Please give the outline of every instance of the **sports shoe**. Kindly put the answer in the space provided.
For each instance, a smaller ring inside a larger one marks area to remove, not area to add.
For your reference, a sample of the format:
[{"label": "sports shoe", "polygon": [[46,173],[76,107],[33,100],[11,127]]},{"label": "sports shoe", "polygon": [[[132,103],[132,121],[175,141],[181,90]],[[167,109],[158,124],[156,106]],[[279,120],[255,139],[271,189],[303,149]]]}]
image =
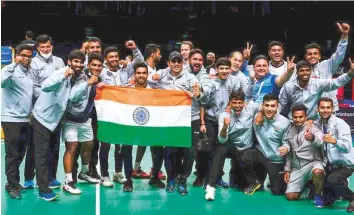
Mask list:
[{"label": "sports shoe", "polygon": [[[166,175],[161,171],[159,171],[158,176],[159,179],[162,180],[166,180]],[[151,167],[150,171],[150,175],[152,178],[153,174],[153,170]]]},{"label": "sports shoe", "polygon": [[82,180],[86,181],[90,183],[99,183],[100,181],[101,180],[97,180],[96,178],[94,178],[89,174],[88,173],[90,172],[84,173],[80,172],[78,176],[79,179]]},{"label": "sports shoe", "polygon": [[211,185],[207,185],[206,188],[206,192],[205,199],[208,201],[213,201],[215,198],[215,188],[210,186]]},{"label": "sports shoe", "polygon": [[161,188],[161,189],[165,188],[165,184],[158,178],[156,178],[152,177],[149,181],[149,183],[148,181],[149,185],[159,188]]},{"label": "sports shoe", "polygon": [[54,189],[56,189],[60,187],[61,185],[61,183],[55,179],[51,181],[50,180],[49,187],[49,188]]},{"label": "sports shoe", "polygon": [[122,172],[115,172],[113,175],[113,181],[116,182],[121,183],[119,184],[124,184],[127,180],[123,174]]},{"label": "sports shoe", "polygon": [[197,176],[194,182],[193,181],[193,186],[198,187],[202,187],[203,185],[203,179],[198,177]]},{"label": "sports shoe", "polygon": [[123,190],[125,192],[132,192],[133,190],[133,181],[130,179],[126,179],[128,180],[124,183]]},{"label": "sports shoe", "polygon": [[140,168],[137,170],[133,170],[132,175],[133,178],[142,179],[147,179],[151,178],[151,174],[147,173]]},{"label": "sports shoe", "polygon": [[100,183],[101,181],[101,185],[104,187],[113,187],[113,183],[111,181],[109,177],[102,177]]},{"label": "sports shoe", "polygon": [[15,187],[21,192],[26,192],[27,191],[26,188],[19,184],[18,183]]},{"label": "sports shoe", "polygon": [[166,187],[166,191],[169,193],[171,193],[175,191],[175,182],[176,181],[172,180],[168,182]]},{"label": "sports shoe", "polygon": [[333,196],[331,192],[325,192],[323,196],[324,204],[326,206],[331,206],[338,200],[340,199],[338,198],[334,196]]},{"label": "sports shoe", "polygon": [[186,184],[178,184],[178,188],[177,189],[178,193],[182,196],[184,196],[188,195],[188,191],[186,187]]},{"label": "sports shoe", "polygon": [[10,184],[6,184],[5,187],[5,189],[8,193],[10,197],[10,198],[15,199],[22,199],[22,197],[19,190],[18,191],[17,187],[9,185]]},{"label": "sports shoe", "polygon": [[58,198],[59,196],[59,195],[51,191],[49,193],[39,192],[39,194],[38,198],[42,199],[46,201],[52,201]]},{"label": "sports shoe", "polygon": [[34,189],[34,181],[32,180],[27,180],[26,182],[25,180],[23,187],[27,189]]},{"label": "sports shoe", "polygon": [[244,193],[247,195],[252,195],[255,191],[259,189],[261,185],[257,179],[254,183],[253,183],[248,187],[244,190]]},{"label": "sports shoe", "polygon": [[354,201],[350,201],[348,207],[347,208],[347,212],[354,212]]},{"label": "sports shoe", "polygon": [[225,188],[229,188],[229,184],[224,181],[221,179],[217,180],[217,181],[215,185],[218,187]]},{"label": "sports shoe", "polygon": [[76,187],[74,182],[72,181],[68,182],[65,182],[63,188],[63,190],[72,194],[78,195],[81,194],[81,190]]},{"label": "sports shoe", "polygon": [[100,180],[101,178],[102,177],[98,174],[97,170],[91,170],[86,174],[88,175],[95,179]]},{"label": "sports shoe", "polygon": [[322,208],[324,207],[324,203],[323,198],[321,195],[315,194],[314,197],[314,203],[316,208]]}]

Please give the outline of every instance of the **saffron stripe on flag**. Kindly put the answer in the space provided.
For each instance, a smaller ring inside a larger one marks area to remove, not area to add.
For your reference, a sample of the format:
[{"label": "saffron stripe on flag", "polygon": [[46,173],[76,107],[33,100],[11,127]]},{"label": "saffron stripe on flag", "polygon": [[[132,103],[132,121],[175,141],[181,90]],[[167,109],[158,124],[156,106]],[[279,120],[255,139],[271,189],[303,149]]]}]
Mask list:
[{"label": "saffron stripe on flag", "polygon": [[191,105],[192,99],[188,97],[186,92],[173,90],[150,89],[144,88],[121,87],[111,86],[105,86],[101,89],[97,89],[96,97],[95,100],[110,100],[116,102],[130,105],[147,106],[180,106]]},{"label": "saffron stripe on flag", "polygon": [[122,125],[103,121],[98,121],[98,139],[104,142],[114,144],[136,145],[143,146],[159,146],[182,147],[191,147],[191,143],[192,139],[191,134],[191,127],[155,127],[133,126]]}]

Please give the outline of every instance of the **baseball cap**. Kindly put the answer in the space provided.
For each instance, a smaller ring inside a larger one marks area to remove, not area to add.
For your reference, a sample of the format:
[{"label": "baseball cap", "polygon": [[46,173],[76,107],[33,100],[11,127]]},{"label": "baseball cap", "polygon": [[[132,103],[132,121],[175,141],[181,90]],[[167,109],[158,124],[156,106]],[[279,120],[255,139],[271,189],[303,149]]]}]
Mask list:
[{"label": "baseball cap", "polygon": [[170,61],[175,58],[179,58],[179,59],[183,60],[183,58],[181,54],[179,53],[181,52],[175,51],[174,51],[170,53],[168,60]]}]

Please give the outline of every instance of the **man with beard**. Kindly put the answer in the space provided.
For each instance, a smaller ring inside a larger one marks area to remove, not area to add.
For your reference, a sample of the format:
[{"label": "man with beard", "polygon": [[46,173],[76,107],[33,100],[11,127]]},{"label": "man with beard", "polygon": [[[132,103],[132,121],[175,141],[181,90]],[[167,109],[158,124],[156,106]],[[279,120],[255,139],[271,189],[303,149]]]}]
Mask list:
[{"label": "man with beard", "polygon": [[[145,64],[147,64],[149,77],[148,78],[149,81],[154,81],[158,80],[161,76],[161,70],[157,71],[156,68],[161,59],[161,57],[160,46],[156,44],[147,44],[145,48],[145,54],[146,60]],[[151,177],[151,174],[153,170],[151,169],[150,173],[148,173],[142,170],[140,164],[142,160],[146,150],[146,146],[138,146],[136,156],[134,168],[133,173],[133,177],[136,178],[140,178],[147,179]],[[159,179],[166,179],[166,176],[161,172],[159,172]]]},{"label": "man with beard", "polygon": [[181,44],[180,48],[180,52],[183,58],[183,70],[187,69],[189,65],[189,56],[190,52],[193,48],[193,43],[190,41],[183,41]]},{"label": "man with beard", "polygon": [[280,76],[272,75],[269,71],[269,63],[267,58],[263,55],[260,55],[255,58],[253,63],[254,67],[254,73],[255,71],[254,77],[251,77],[251,85],[253,85],[251,93],[251,102],[262,103],[263,98],[265,94],[271,93],[277,96],[279,95],[279,92],[282,87],[291,77],[295,68],[294,60],[295,58],[294,56],[291,60],[287,59],[287,64],[288,68],[287,71]]},{"label": "man with beard", "polygon": [[[312,73],[310,77],[320,79],[332,79],[332,77],[337,71],[339,66],[343,61],[348,43],[348,37],[350,29],[349,25],[345,23],[337,23],[337,25],[341,33],[342,33],[340,42],[338,44],[336,52],[332,55],[330,59],[319,62],[321,58],[321,49],[319,45],[315,43],[310,44],[306,46],[305,59],[311,64],[312,68]],[[339,110],[338,102],[336,97],[337,91],[335,90],[330,92],[326,92],[321,95],[324,97],[329,97],[333,100],[334,104],[334,112]]]},{"label": "man with beard", "polygon": [[[354,150],[352,144],[352,139],[349,125],[343,120],[337,117],[333,113],[333,102],[330,98],[324,97],[318,101],[318,111],[321,117],[319,120],[315,121],[315,125],[319,126],[324,134],[323,138],[324,164],[326,172],[326,176],[324,192],[324,202],[325,206],[331,206],[335,201],[341,197],[345,200],[349,202],[347,209],[348,212],[354,212],[354,193],[348,186],[348,180],[354,171]],[[354,75],[354,65],[351,61],[351,75]]]},{"label": "man with beard", "polygon": [[280,76],[285,72],[287,71],[288,65],[287,67],[287,62],[283,60],[284,54],[284,46],[281,42],[277,41],[273,41],[269,44],[268,49],[268,54],[270,59],[272,59],[269,62],[269,70],[271,74],[275,75]]},{"label": "man with beard", "polygon": [[[285,84],[283,88],[283,92],[280,96],[279,101],[280,107],[278,111],[283,113],[287,114],[286,110],[290,109],[295,105],[304,105],[307,109],[307,118],[310,120],[314,120],[318,118],[317,109],[317,103],[320,98],[324,92],[329,92],[339,88],[343,86],[351,80],[350,72],[342,75],[335,79],[315,79],[311,77],[311,65],[308,61],[302,60],[296,66],[297,73],[296,71],[297,76],[296,80],[291,81]],[[291,113],[290,111],[288,118],[291,119]]]},{"label": "man with beard", "polygon": [[273,94],[266,94],[263,99],[262,110],[264,118],[264,122],[260,125],[253,124],[254,132],[256,137],[255,142],[256,147],[244,153],[244,160],[243,171],[244,175],[247,180],[248,187],[244,190],[244,194],[251,195],[260,188],[264,181],[266,172],[269,176],[270,184],[270,189],[273,195],[282,195],[285,190],[283,174],[284,166],[284,158],[287,148],[283,146],[286,140],[286,135],[291,125],[290,121],[288,119],[277,113],[278,105],[278,97]]},{"label": "man with beard", "polygon": [[307,116],[307,108],[303,105],[297,105],[292,107],[292,118],[294,123],[287,135],[285,144],[281,148],[285,150],[286,156],[286,163],[284,169],[284,180],[287,185],[286,194],[286,198],[289,200],[295,200],[299,199],[302,192],[309,180],[312,180],[315,188],[315,207],[321,208],[324,206],[322,194],[324,182],[324,169],[322,165],[322,137],[323,135],[321,129],[315,125],[311,126],[306,126]]},{"label": "man with beard", "polygon": [[[38,53],[36,57],[34,57],[31,63],[32,71],[32,75],[34,78],[34,104],[41,93],[41,87],[45,80],[54,73],[61,68],[65,66],[63,61],[61,58],[57,57],[52,54],[53,48],[53,42],[50,36],[46,35],[39,35],[36,40]],[[51,134],[50,146],[49,153],[50,154],[49,158],[48,169],[49,167],[48,177],[50,182],[49,185],[52,188],[60,188],[60,183],[56,179],[57,168],[58,164],[60,144],[60,128],[55,132]],[[30,143],[27,149],[25,165],[25,177],[24,188],[34,188],[34,184],[33,180],[35,176],[34,168],[35,168],[33,139],[31,139]]]},{"label": "man with beard", "polygon": [[[180,195],[184,196],[188,194],[186,183],[186,181],[192,170],[195,154],[195,145],[192,145],[191,148],[187,148],[165,147],[165,165],[167,173],[167,183],[166,192],[174,192],[176,186],[175,179],[177,179],[177,189]],[[204,94],[200,92],[200,85],[196,75],[182,68],[183,62],[183,57],[179,52],[175,51],[170,54],[168,60],[169,70],[165,70],[162,74],[161,78],[156,82],[161,89],[172,90],[179,90],[187,92],[194,100],[199,101],[205,99]],[[198,131],[200,126],[197,114],[195,116],[195,108],[192,103],[192,137],[193,135],[193,131]],[[201,50],[193,51],[191,58],[198,58],[198,63],[195,64],[195,69],[201,68],[202,64],[202,59]],[[174,166],[172,160],[176,161]],[[183,158],[183,164],[181,163]]]},{"label": "man with beard", "polygon": [[[236,91],[241,90],[241,81],[230,75],[230,70],[231,64],[228,58],[219,58],[216,63],[216,67],[218,75],[216,79],[211,81],[210,86],[210,90],[205,93],[208,99],[207,104],[203,105],[205,114],[205,128],[209,143],[216,147],[217,142],[218,128],[218,118],[221,113],[225,110],[229,102],[229,97],[231,93]],[[203,186],[203,179],[207,180],[213,155],[213,152],[200,152],[198,156],[200,160],[200,168],[197,172],[197,177],[193,185],[196,186]],[[217,183],[222,187],[228,188],[228,184],[221,179],[221,176]],[[204,118],[203,116],[200,123],[204,124]],[[202,116],[204,115],[202,110]]]},{"label": "man with beard", "polygon": [[[37,182],[39,189],[39,198],[43,199],[47,201],[51,201],[59,197],[57,194],[53,193],[49,186],[48,173],[48,150],[51,144],[51,136],[60,129],[59,125],[63,117],[68,101],[71,88],[71,77],[74,73],[72,68],[66,67],[62,68],[55,72],[45,80],[41,87],[42,91],[37,100],[32,111],[33,115],[33,130],[35,150],[35,164],[36,168]],[[69,54],[68,58],[70,62],[77,61],[84,62],[84,54],[79,50],[74,50]],[[75,68],[78,70],[82,70],[82,68]]]},{"label": "man with beard", "polygon": [[4,131],[5,147],[5,169],[7,180],[5,189],[12,199],[21,199],[22,197],[20,193],[22,187],[19,183],[20,180],[19,167],[24,157],[26,148],[29,144],[31,135],[30,132],[29,117],[32,106],[33,88],[33,80],[30,72],[31,68],[30,65],[32,58],[32,54],[33,48],[25,44],[21,44],[16,47],[15,62],[4,67],[1,71],[2,104],[1,109],[1,125]]},{"label": "man with beard", "polygon": [[65,183],[63,187],[63,190],[72,194],[81,194],[81,190],[76,187],[72,177],[72,172],[76,150],[78,150],[78,145],[81,145],[80,150],[81,160],[82,162],[81,171],[78,176],[79,179],[84,180],[90,183],[97,183],[100,181],[87,174],[89,170],[89,161],[93,143],[93,132],[91,122],[92,112],[94,103],[94,99],[96,95],[96,84],[98,81],[98,77],[102,70],[103,60],[102,56],[97,54],[89,54],[88,65],[90,74],[83,73],[83,62],[77,59],[68,62],[68,66],[74,70],[74,73],[71,78],[72,89],[69,95],[69,101],[66,110],[66,116],[63,125],[63,139],[66,144],[66,150],[63,157],[65,176]]},{"label": "man with beard", "polygon": [[[123,69],[119,68],[119,63],[120,59],[119,55],[118,48],[114,46],[107,47],[104,51],[104,58],[107,64],[107,68],[103,69],[100,75],[102,81],[105,85],[118,86],[123,86],[128,84],[128,80],[134,73],[133,66],[138,63],[142,63],[144,60],[144,58],[139,50],[136,45],[134,41],[127,41],[125,45],[129,49],[133,51],[134,57],[134,61],[130,63]],[[121,151],[121,145],[117,144],[116,143],[114,157],[115,155],[115,172],[112,180],[123,184],[126,180],[122,172],[123,159],[127,161],[123,164],[132,166],[131,156],[132,156],[131,152],[125,155],[123,153],[124,150]],[[101,171],[101,185],[108,187],[114,187],[110,179],[108,171],[108,162],[109,152],[111,144],[109,143],[101,142],[100,152],[99,155]]]},{"label": "man with beard", "polygon": [[246,104],[245,101],[245,96],[242,91],[239,91],[231,93],[229,101],[230,108],[230,112],[224,112],[219,116],[218,123],[218,139],[220,144],[217,143],[215,155],[212,161],[211,171],[208,184],[206,187],[206,191],[205,200],[211,201],[215,199],[215,187],[220,171],[220,167],[222,167],[227,155],[231,153],[232,161],[232,170],[229,172],[234,172],[238,171],[235,177],[235,181],[241,190],[246,187],[245,180],[242,172],[241,165],[244,159],[243,156],[253,145],[253,130],[252,125],[255,114],[259,111],[260,105],[252,103]]},{"label": "man with beard", "polygon": [[86,58],[84,65],[84,69],[86,69],[88,65],[88,55],[92,53],[101,54],[102,52],[102,43],[100,39],[96,37],[91,37],[88,41],[87,52],[85,56],[85,60]]}]

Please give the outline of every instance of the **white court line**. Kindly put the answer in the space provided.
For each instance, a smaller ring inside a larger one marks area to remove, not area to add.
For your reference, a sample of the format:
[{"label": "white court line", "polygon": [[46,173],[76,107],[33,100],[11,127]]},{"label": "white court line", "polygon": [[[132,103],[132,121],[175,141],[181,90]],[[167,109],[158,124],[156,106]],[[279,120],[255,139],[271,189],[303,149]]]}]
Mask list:
[{"label": "white court line", "polygon": [[[96,207],[96,215],[100,215],[100,183],[96,184],[96,205],[95,203]],[[101,175],[100,168],[100,162],[98,159],[98,163],[96,167],[99,174],[100,175]],[[99,155],[99,150],[98,153]]]}]

